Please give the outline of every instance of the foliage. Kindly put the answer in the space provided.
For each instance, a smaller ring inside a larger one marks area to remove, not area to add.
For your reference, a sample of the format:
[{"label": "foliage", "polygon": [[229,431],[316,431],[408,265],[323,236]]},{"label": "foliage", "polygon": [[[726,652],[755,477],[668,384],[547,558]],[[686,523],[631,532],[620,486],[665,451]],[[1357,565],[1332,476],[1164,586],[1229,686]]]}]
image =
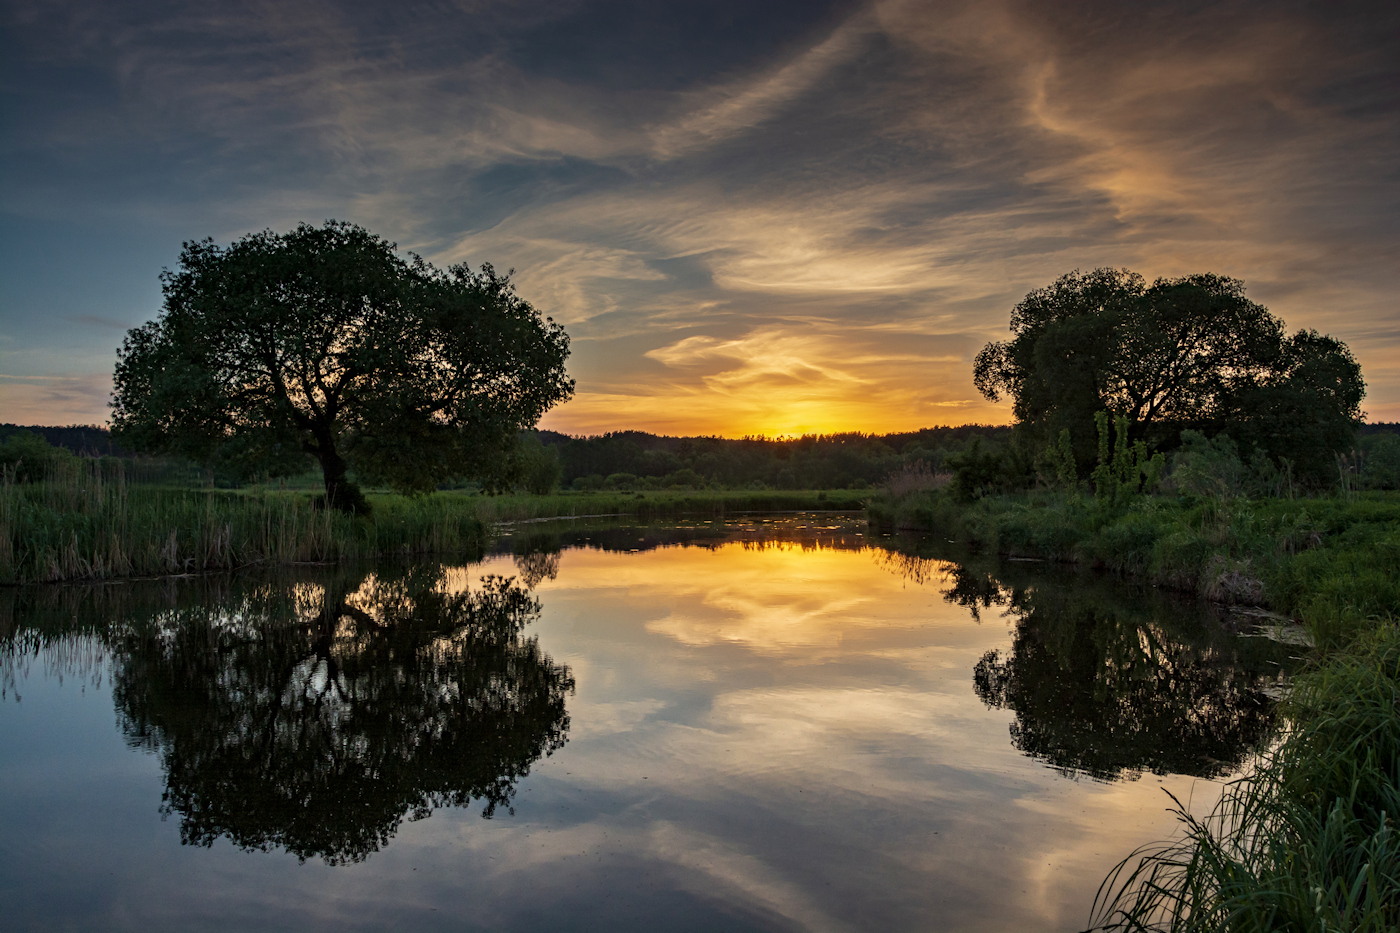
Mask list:
[{"label": "foliage", "polygon": [[520,439],[516,454],[521,487],[527,492],[536,495],[548,495],[558,489],[562,475],[562,469],[557,452],[551,448],[546,448],[540,441],[536,433],[530,433]]},{"label": "foliage", "polygon": [[361,519],[316,506],[305,495],[264,490],[248,493],[138,486],[127,482],[120,462],[78,461],[72,468],[35,483],[0,482],[0,584],[184,573],[228,569],[252,564],[347,560],[394,555],[480,551],[487,533],[472,500],[427,500],[380,496],[375,516]]},{"label": "foliage", "polygon": [[1003,449],[983,445],[981,438],[975,438],[964,452],[947,457],[945,463],[952,471],[953,476],[950,490],[959,501],[966,502],[1003,489],[1009,478],[1008,459]]},{"label": "foliage", "polygon": [[51,446],[40,434],[23,430],[11,433],[0,442],[0,470],[13,482],[36,482],[57,471],[72,468],[78,460],[65,448]]},{"label": "foliage", "polygon": [[913,493],[898,500],[876,495],[867,512],[874,525],[930,531],[980,550],[1020,557],[1035,557],[1099,567],[1228,603],[1261,604],[1304,621],[1319,644],[1343,645],[1367,627],[1366,618],[1389,613],[1400,615],[1400,578],[1393,569],[1400,565],[1400,497],[1389,493],[1360,493],[1348,498],[1228,500],[1189,497],[1141,496],[1118,502],[1047,491],[987,496],[965,503],[944,492]]},{"label": "foliage", "polygon": [[341,509],[360,510],[364,502],[348,473],[407,492],[427,492],[453,477],[491,472],[507,456],[518,431],[533,425],[545,410],[572,395],[572,383],[564,374],[568,336],[517,295],[509,279],[485,265],[477,272],[462,264],[441,272],[416,257],[407,262],[396,255],[394,245],[352,224],[329,222],[320,229],[304,224],[287,234],[253,233],[222,249],[210,240],[184,243],[177,270],[161,274],[165,302],[159,318],[129,332],[119,353],[114,380],[113,437],[138,451],[174,453],[227,464],[245,474],[287,475],[302,470],[308,455],[320,462],[329,501]]},{"label": "foliage", "polygon": [[574,438],[541,430],[543,443],[560,453],[564,486],[579,489],[601,489],[613,474],[631,474],[635,489],[666,489],[674,487],[744,489],[857,489],[877,486],[908,465],[923,460],[935,473],[949,472],[945,460],[964,451],[974,438],[981,437],[984,443],[1009,440],[1011,432],[1005,426],[967,425],[884,435],[846,434],[775,438],[668,437],[633,431]]},{"label": "foliage", "polygon": [[[1115,419],[1112,435],[1112,456],[1109,455],[1110,433],[1108,412],[1101,411],[1094,414],[1099,437],[1098,463],[1090,478],[1094,485],[1096,497],[1116,501],[1125,500],[1142,491],[1150,492],[1159,484],[1165,470],[1165,456],[1160,453],[1148,454],[1146,442],[1140,439],[1129,444],[1130,423],[1128,417],[1120,416]],[[1068,447],[1068,436],[1062,431],[1061,449]],[[1068,459],[1063,451],[1060,458]]]},{"label": "foliage", "polygon": [[1104,409],[1129,419],[1137,438],[1163,449],[1171,448],[1184,427],[1214,433],[1229,425],[1251,449],[1257,446],[1272,458],[1290,456],[1300,474],[1313,483],[1329,478],[1332,454],[1346,447],[1359,417],[1364,386],[1358,365],[1344,343],[1308,330],[1286,337],[1282,323],[1262,306],[1246,299],[1241,281],[1210,274],[1156,280],[1149,288],[1141,276],[1126,270],[1100,269],[1085,273],[1073,272],[1026,296],[1011,312],[1011,341],[988,343],[974,363],[974,383],[988,400],[1012,397],[1016,421],[1044,449],[1069,429],[1081,474],[1094,463],[1093,418]]},{"label": "foliage", "polygon": [[1394,490],[1400,488],[1400,433],[1383,433],[1360,437],[1351,459],[1356,470],[1361,488]]},{"label": "foliage", "polygon": [[946,472],[935,472],[922,460],[917,460],[890,474],[882,486],[891,496],[899,497],[914,492],[940,489],[948,485],[953,479],[952,475]]},{"label": "foliage", "polygon": [[1400,810],[1400,721],[1394,702],[1400,687],[1400,630],[1393,622],[1380,625],[1351,652],[1333,656],[1298,681],[1286,707],[1292,725],[1276,748],[1266,753],[1253,773],[1230,784],[1212,814],[1196,819],[1177,803],[1185,834],[1181,840],[1136,851],[1105,882],[1096,905],[1095,929],[1134,931],[1353,931],[1375,933],[1400,929],[1400,845],[1394,817]]}]

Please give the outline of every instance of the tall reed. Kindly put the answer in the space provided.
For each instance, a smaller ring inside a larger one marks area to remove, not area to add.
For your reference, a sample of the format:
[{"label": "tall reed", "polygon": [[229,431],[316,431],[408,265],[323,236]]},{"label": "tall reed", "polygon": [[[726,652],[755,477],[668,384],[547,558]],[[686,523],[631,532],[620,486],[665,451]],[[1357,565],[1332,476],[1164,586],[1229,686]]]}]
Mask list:
[{"label": "tall reed", "polygon": [[1255,772],[1228,785],[1214,812],[1198,819],[1178,808],[1184,831],[1181,839],[1135,851],[1105,882],[1095,906],[1094,930],[1250,933],[1283,930],[1311,933],[1379,933],[1400,929],[1400,836],[1395,829],[1400,807],[1400,718],[1395,710],[1400,691],[1400,626],[1382,623],[1348,652],[1336,654],[1300,680],[1285,707],[1290,724],[1277,746],[1262,756]]},{"label": "tall reed", "polygon": [[326,561],[483,548],[487,533],[471,502],[445,499],[413,500],[391,497],[377,503],[373,518],[359,518],[319,507],[305,495],[264,491],[250,493],[166,488],[132,485],[121,471],[90,461],[62,467],[40,482],[19,483],[12,474],[0,477],[0,583],[22,583],[197,572],[268,562]]}]

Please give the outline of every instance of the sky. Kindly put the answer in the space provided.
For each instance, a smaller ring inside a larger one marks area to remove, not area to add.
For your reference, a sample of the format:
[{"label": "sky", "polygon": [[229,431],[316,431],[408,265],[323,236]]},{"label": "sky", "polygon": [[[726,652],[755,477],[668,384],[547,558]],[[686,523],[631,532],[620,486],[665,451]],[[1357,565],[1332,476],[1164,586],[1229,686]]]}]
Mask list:
[{"label": "sky", "polygon": [[1400,5],[1393,3],[1058,3],[775,0],[771,2],[491,2],[114,3],[0,0],[0,421],[25,424],[105,423],[115,352],[125,332],[160,313],[159,271],[176,264],[182,242],[339,219],[360,224],[435,263],[513,268],[519,293],[571,334],[576,397],[546,415],[540,426],[577,435],[624,429],[727,436],[906,430],[943,424],[1009,422],[1010,407],[982,400],[971,383],[971,359],[987,341],[1006,338],[1011,307],[1024,295],[1071,270],[1123,266],[1151,278],[1209,271],[1238,278],[1291,329],[1314,328],[1346,341],[1364,368],[1370,421],[1400,419]]}]

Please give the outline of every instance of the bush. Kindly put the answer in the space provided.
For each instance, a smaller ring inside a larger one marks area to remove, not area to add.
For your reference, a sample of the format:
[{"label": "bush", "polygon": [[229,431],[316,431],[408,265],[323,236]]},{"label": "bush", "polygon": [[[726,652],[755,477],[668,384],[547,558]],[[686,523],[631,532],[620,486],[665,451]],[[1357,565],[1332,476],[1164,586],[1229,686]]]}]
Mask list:
[{"label": "bush", "polygon": [[621,490],[632,491],[636,486],[639,479],[636,475],[629,473],[615,473],[606,477],[602,487],[611,490]]},{"label": "bush", "polygon": [[33,432],[20,430],[0,442],[0,468],[9,474],[13,482],[39,482],[59,469],[75,467],[79,459],[67,449],[50,445],[44,438]]}]

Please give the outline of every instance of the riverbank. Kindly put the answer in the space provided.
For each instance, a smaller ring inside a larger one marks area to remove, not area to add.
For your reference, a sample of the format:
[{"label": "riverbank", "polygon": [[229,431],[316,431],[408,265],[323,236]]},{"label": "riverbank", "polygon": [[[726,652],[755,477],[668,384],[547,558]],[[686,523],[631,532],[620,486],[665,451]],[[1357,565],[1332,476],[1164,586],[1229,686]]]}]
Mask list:
[{"label": "riverbank", "polygon": [[1207,500],[1143,496],[1119,504],[1072,494],[1044,491],[958,502],[944,491],[922,491],[899,497],[876,495],[867,511],[873,525],[932,533],[972,548],[1011,557],[1027,557],[1089,565],[1225,603],[1264,606],[1306,624],[1320,646],[1340,647],[1370,629],[1377,618],[1400,615],[1400,493],[1360,493],[1347,498]]},{"label": "riverbank", "polygon": [[1105,884],[1094,918],[1095,930],[1392,930],[1400,928],[1400,840],[1395,831],[1395,814],[1400,813],[1400,612],[1400,494],[1376,493],[1317,499],[1211,500],[1141,496],[1118,502],[1048,491],[959,502],[942,490],[921,490],[899,497],[884,494],[873,499],[868,514],[876,526],[930,532],[967,546],[1008,556],[1087,564],[1227,603],[1265,606],[1305,624],[1319,649],[1282,707],[1283,729],[1247,776],[1229,784],[1217,809],[1205,819],[1191,818],[1182,807],[1183,835],[1179,840],[1133,853]]},{"label": "riverbank", "polygon": [[478,554],[487,546],[492,522],[586,515],[627,514],[649,519],[668,515],[809,509],[860,509],[868,493],[853,491],[765,491],[565,492],[548,496],[512,495],[495,497],[449,492],[414,498],[388,493],[368,493],[373,512],[364,518],[318,507],[313,495],[302,491],[189,489],[136,485],[93,469],[80,475],[37,483],[0,483],[0,584],[96,580],[228,570],[261,563],[323,562],[431,554]]}]

